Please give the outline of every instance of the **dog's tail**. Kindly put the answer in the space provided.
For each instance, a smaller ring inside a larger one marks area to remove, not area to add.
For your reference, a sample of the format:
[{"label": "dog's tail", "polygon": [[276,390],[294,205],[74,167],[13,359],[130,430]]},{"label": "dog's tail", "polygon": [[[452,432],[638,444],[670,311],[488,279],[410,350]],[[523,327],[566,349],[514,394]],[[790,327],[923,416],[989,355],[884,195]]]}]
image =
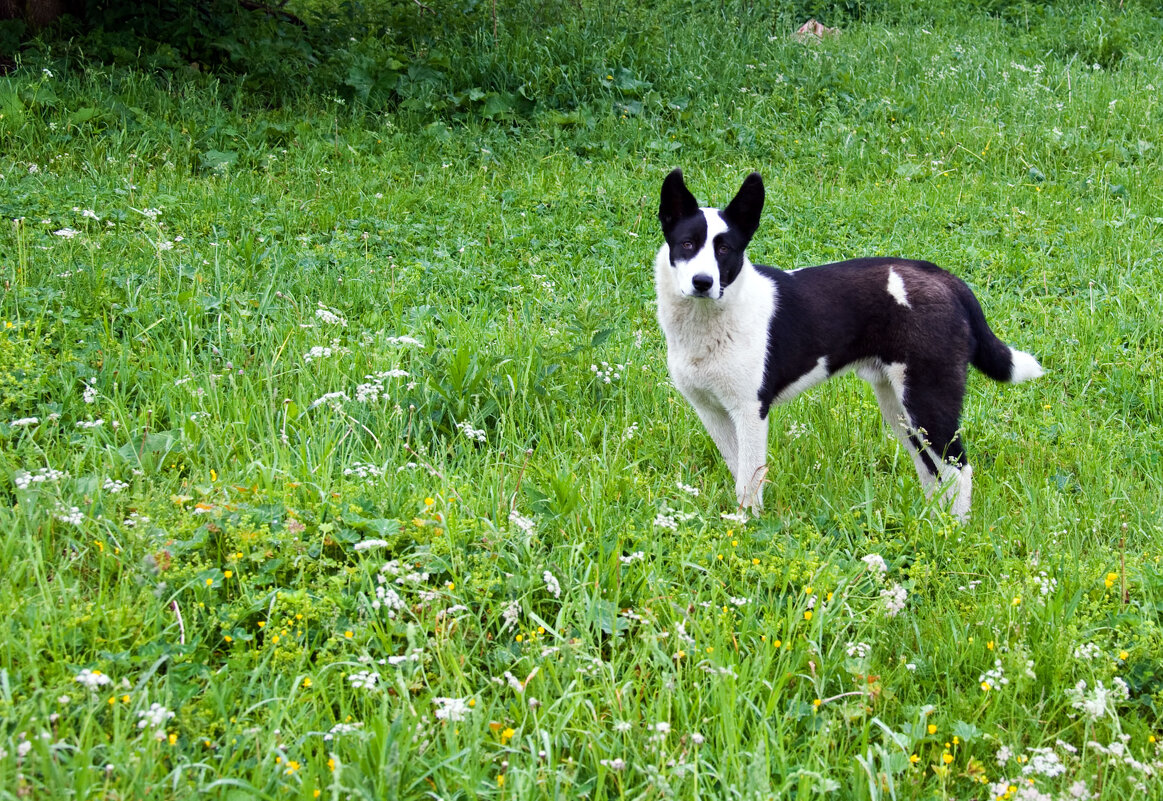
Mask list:
[{"label": "dog's tail", "polygon": [[995,335],[989,326],[979,302],[968,286],[962,283],[959,293],[969,321],[972,339],[971,363],[985,375],[999,382],[1018,383],[1041,376],[1045,372],[1038,361],[1030,354],[1010,347]]}]

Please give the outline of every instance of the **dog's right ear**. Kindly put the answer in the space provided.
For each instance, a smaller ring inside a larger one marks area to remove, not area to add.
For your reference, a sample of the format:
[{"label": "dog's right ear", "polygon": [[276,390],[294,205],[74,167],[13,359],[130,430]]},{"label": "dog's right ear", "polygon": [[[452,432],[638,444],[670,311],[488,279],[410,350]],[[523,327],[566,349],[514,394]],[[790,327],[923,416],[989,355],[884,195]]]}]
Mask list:
[{"label": "dog's right ear", "polygon": [[662,185],[659,213],[659,218],[664,234],[672,229],[680,220],[693,215],[699,211],[699,206],[695,196],[686,188],[681,169],[676,168],[667,175]]}]

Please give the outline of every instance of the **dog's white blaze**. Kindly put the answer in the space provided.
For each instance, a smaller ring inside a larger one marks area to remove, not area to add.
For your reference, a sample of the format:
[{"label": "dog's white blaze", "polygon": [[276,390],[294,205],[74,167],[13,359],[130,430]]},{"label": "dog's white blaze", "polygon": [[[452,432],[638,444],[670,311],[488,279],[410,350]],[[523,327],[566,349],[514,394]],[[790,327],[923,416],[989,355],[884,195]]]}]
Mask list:
[{"label": "dog's white blaze", "polygon": [[818,360],[816,366],[806,373],[802,375],[782,390],[774,399],[773,403],[780,404],[789,401],[807,389],[825,381],[830,375],[828,368],[826,356],[821,356]]},{"label": "dog's white blaze", "polygon": [[907,308],[911,307],[907,295],[903,280],[899,274],[894,269],[890,268],[888,272],[887,289],[888,292],[898,304]]},{"label": "dog's white blaze", "polygon": [[722,291],[718,263],[715,257],[713,241],[714,237],[726,231],[728,226],[716,209],[703,208],[702,212],[706,221],[707,229],[706,242],[691,259],[675,263],[676,280],[681,293],[689,297],[698,294],[694,287],[693,280],[696,275],[706,275],[712,279],[712,285],[708,291],[709,298],[720,298]]},{"label": "dog's white blaze", "polygon": [[1012,363],[1010,383],[1018,383],[1039,377],[1044,374],[1044,370],[1036,359],[1028,353],[1011,348],[1011,357]]}]

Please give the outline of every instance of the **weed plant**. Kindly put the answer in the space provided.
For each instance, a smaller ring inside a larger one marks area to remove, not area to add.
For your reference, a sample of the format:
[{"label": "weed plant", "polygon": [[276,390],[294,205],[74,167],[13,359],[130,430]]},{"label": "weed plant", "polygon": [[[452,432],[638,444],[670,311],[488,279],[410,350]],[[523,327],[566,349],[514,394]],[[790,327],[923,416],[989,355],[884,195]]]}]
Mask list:
[{"label": "weed plant", "polygon": [[[379,106],[339,93],[270,106],[234,79],[91,64],[46,44],[24,51],[19,71],[0,80],[0,627],[0,798],[452,798],[1143,799],[1160,790],[1163,689],[1163,568],[1160,564],[1163,194],[1158,20],[1136,5],[984,15],[968,10],[855,21],[824,42],[793,42],[783,17],[675,4],[604,17],[654,49],[622,49],[586,34],[597,13],[550,30],[511,17],[421,93]],[[766,513],[752,520],[737,514],[728,472],[694,414],[669,384],[650,286],[659,181],[679,164],[707,204],[723,203],[750,169],[764,173],[770,198],[751,258],[787,268],[861,254],[929,258],[967,279],[1003,339],[1040,357],[1049,374],[1019,388],[972,377],[963,426],[976,478],[972,521],[961,527],[925,505],[907,456],[884,431],[868,388],[846,377],[774,410]]]}]

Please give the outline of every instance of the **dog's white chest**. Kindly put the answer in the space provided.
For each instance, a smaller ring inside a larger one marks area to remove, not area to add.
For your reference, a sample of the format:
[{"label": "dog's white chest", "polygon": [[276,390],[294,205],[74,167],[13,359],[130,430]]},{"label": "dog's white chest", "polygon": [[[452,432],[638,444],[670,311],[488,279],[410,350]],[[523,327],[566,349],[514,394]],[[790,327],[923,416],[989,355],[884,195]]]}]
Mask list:
[{"label": "dog's white chest", "polygon": [[693,402],[713,400],[724,409],[738,409],[758,403],[758,394],[762,382],[767,350],[767,334],[776,302],[773,284],[749,265],[720,300],[683,297],[674,282],[672,270],[664,253],[660,254],[656,274],[658,284],[659,322],[666,338],[668,368],[676,387]]}]

